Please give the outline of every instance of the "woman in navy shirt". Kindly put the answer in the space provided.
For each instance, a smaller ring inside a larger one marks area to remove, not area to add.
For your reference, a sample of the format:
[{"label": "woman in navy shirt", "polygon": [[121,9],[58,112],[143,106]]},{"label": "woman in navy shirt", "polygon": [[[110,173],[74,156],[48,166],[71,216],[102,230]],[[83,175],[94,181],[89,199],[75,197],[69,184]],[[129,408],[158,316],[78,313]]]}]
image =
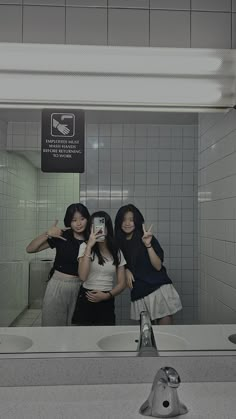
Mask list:
[{"label": "woman in navy shirt", "polygon": [[116,216],[115,223],[115,233],[118,244],[124,255],[127,262],[126,271],[127,284],[131,291],[131,318],[134,320],[139,320],[141,311],[148,310],[152,321],[156,320],[160,324],[171,324],[173,314],[182,309],[180,298],[171,281],[167,274],[166,269],[163,265],[164,253],[158,241],[151,233],[151,227],[147,231],[144,225],[144,219],[140,211],[134,205],[130,204],[120,208]]},{"label": "woman in navy shirt", "polygon": [[65,228],[62,229],[57,226],[57,220],[47,231],[36,238],[27,246],[26,251],[29,253],[36,253],[49,248],[56,248],[56,255],[52,271],[50,273],[50,280],[48,283],[43,301],[42,310],[42,326],[62,326],[71,325],[71,321],[75,306],[80,284],[78,276],[78,263],[77,258],[80,246],[88,237],[87,224],[90,216],[87,208],[81,203],[72,204],[67,208],[64,220]]}]

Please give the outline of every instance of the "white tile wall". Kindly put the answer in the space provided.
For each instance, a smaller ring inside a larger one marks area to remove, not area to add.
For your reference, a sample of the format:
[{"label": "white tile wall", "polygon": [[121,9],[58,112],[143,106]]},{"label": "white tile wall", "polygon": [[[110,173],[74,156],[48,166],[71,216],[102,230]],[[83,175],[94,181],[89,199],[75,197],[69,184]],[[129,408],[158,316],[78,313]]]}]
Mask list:
[{"label": "white tile wall", "polygon": [[22,28],[23,24],[22,15],[22,7],[19,5],[10,5],[4,4],[0,6],[0,42],[22,42]]},{"label": "white tile wall", "polygon": [[54,251],[50,250],[34,255],[28,255],[25,250],[28,243],[39,234],[44,231],[57,219],[62,227],[66,207],[73,202],[79,202],[79,174],[48,174],[42,173],[38,170],[20,154],[25,150],[32,151],[40,151],[40,123],[29,123],[9,122],[7,131],[7,123],[0,121],[0,253],[0,326],[7,326],[27,307],[28,299],[29,261],[38,258],[54,258]]},{"label": "white tile wall", "polygon": [[23,309],[27,306],[28,296],[28,260],[25,248],[27,244],[36,233],[36,225],[34,220],[35,212],[37,181],[37,176],[36,169],[22,157],[4,150],[7,138],[6,131],[6,123],[0,121],[0,138],[2,147],[0,153],[0,290],[0,326],[8,326]]},{"label": "white tile wall", "polygon": [[108,0],[108,7],[121,8],[141,8],[148,9],[149,7],[149,0]]},{"label": "white tile wall", "polygon": [[[64,222],[63,222],[66,209],[71,203],[78,202],[80,201],[79,192],[79,174],[49,173],[44,173],[39,170],[38,173],[38,180],[37,203],[38,207],[37,222],[37,226],[38,234],[40,234],[47,230],[57,219],[58,221],[58,226],[64,227]],[[36,257],[41,259],[48,258],[54,258],[55,251],[50,249],[36,254]]]},{"label": "white tile wall", "polygon": [[192,5],[191,3],[192,9],[192,10],[207,11],[217,11],[230,12],[231,10],[231,0],[192,0]]},{"label": "white tile wall", "polygon": [[24,5],[32,5],[49,6],[65,6],[65,0],[22,0]]},{"label": "white tile wall", "polygon": [[41,6],[24,6],[23,11],[23,42],[28,43],[40,43],[61,44],[65,43],[65,7]]},{"label": "white tile wall", "polygon": [[235,48],[235,38],[236,24],[235,20],[236,4],[234,0],[118,0],[0,0],[0,42],[70,43],[68,44],[121,45],[183,47]]},{"label": "white tile wall", "polygon": [[199,263],[200,269],[198,282],[199,318],[202,323],[236,323],[236,287],[235,283],[236,267],[236,221],[236,127],[235,110],[223,114],[201,115],[199,127],[199,198]]},{"label": "white tile wall", "polygon": [[[100,208],[106,210],[113,218],[120,206],[131,202],[138,206],[145,216],[147,225],[154,224],[154,232],[160,240],[165,252],[165,263],[172,279],[183,300],[184,310],[177,317],[178,322],[190,323],[194,321],[195,306],[196,304],[194,283],[197,273],[196,251],[197,241],[196,237],[197,229],[197,147],[196,126],[123,124],[89,124],[87,128],[86,165],[86,173],[81,175],[81,200],[86,203],[92,212]],[[130,299],[128,290],[117,298],[117,322],[125,324],[130,323],[129,314]]]},{"label": "white tile wall", "polygon": [[149,46],[149,10],[127,9],[109,9],[108,14],[108,19],[109,23],[108,28],[108,45],[119,45],[142,46]]},{"label": "white tile wall", "polygon": [[190,13],[186,11],[173,11],[155,10],[151,10],[150,17],[150,46],[169,47],[167,46],[188,48],[190,47]]},{"label": "white tile wall", "polygon": [[66,43],[70,44],[105,45],[107,44],[107,10],[103,8],[81,8],[67,7],[66,18]]},{"label": "white tile wall", "polygon": [[66,4],[67,6],[82,7],[106,7],[107,5],[107,0],[66,0]]},{"label": "white tile wall", "polygon": [[[36,227],[35,235],[31,235],[29,242],[34,236],[40,234],[48,229],[48,227],[54,223],[57,218],[59,222],[57,225],[64,226],[63,220],[67,206],[74,202],[79,202],[79,174],[44,173],[37,169],[36,176],[36,199],[35,210],[33,214],[34,224]],[[41,146],[41,124],[37,122],[9,122],[7,133],[7,150],[21,152],[28,151],[40,152]],[[49,250],[41,252],[35,256],[31,255],[29,259],[40,258],[38,259],[53,258],[55,254],[54,250]]]},{"label": "white tile wall", "polygon": [[[197,48],[231,48],[231,13],[199,12],[192,12],[191,17],[191,46]],[[201,30],[198,29],[201,28]]]},{"label": "white tile wall", "polygon": [[190,10],[190,0],[177,0],[179,1],[173,0],[150,0],[150,5],[151,9],[161,9],[180,10]]}]

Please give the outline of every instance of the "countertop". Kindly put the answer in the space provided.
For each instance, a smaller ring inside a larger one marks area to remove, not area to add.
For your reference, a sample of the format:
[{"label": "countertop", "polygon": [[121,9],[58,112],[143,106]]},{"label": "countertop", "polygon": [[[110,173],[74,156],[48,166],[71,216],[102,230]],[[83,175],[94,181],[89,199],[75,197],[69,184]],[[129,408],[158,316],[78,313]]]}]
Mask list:
[{"label": "countertop", "polygon": [[[0,387],[0,419],[94,419],[139,419],[145,417],[138,413],[139,408],[148,396],[152,385],[150,384],[124,384],[102,385],[88,385],[33,387]],[[191,419],[232,419],[236,417],[236,401],[235,397],[236,391],[236,382],[231,383],[223,382],[213,383],[206,382],[204,383],[182,383],[178,391],[180,400],[185,403],[189,410],[187,414],[179,416],[180,418]]]},{"label": "countertop", "polygon": [[[99,352],[103,355],[105,351],[98,344],[99,340],[108,336],[119,335],[125,333],[132,338],[132,343],[128,341],[128,346],[121,343],[112,350],[119,351],[136,351],[137,347],[136,341],[139,337],[139,325],[135,326],[114,326],[64,327],[34,327],[0,328],[0,335],[19,335],[31,338],[33,345],[23,353],[45,353],[55,352],[59,353],[72,352]],[[182,325],[160,326],[153,326],[158,349],[160,352],[171,351],[232,351],[232,355],[236,350],[236,345],[229,341],[228,338],[231,334],[236,334],[236,328],[235,324],[225,325]],[[16,350],[10,350],[9,353],[20,352]]]}]

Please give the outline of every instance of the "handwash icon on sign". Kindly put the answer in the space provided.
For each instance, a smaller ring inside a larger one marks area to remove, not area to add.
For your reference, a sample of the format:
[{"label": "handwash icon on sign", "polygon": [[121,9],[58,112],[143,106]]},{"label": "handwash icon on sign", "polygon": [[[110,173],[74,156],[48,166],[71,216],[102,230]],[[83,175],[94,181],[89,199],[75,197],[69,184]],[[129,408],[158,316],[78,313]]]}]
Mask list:
[{"label": "handwash icon on sign", "polygon": [[51,135],[55,137],[73,137],[75,134],[75,115],[71,113],[52,113],[51,116]]}]

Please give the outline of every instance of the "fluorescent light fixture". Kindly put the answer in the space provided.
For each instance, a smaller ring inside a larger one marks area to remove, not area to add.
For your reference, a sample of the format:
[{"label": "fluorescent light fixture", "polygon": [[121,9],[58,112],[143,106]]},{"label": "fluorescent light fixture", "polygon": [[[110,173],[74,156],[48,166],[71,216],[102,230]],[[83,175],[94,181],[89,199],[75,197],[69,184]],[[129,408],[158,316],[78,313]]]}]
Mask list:
[{"label": "fluorescent light fixture", "polygon": [[71,104],[61,104],[59,105],[54,103],[48,104],[49,103],[37,104],[33,103],[25,104],[17,103],[5,104],[0,104],[0,109],[29,110],[55,109],[71,109],[73,106],[73,109],[81,109],[91,111],[121,111],[152,112],[191,112],[218,113],[227,112],[229,109],[229,107],[199,106],[161,106],[125,106],[127,105],[120,106],[116,106],[109,105],[105,106],[95,105]]},{"label": "fluorescent light fixture", "polygon": [[[13,74],[3,74],[0,80],[0,90],[2,97],[7,97],[13,102],[15,97],[22,97],[26,101],[31,101],[33,97],[37,97],[39,102],[45,103],[50,102],[59,104],[76,103],[95,105],[121,105],[125,104],[130,106],[141,105],[145,106],[166,105],[182,105],[186,106],[203,105],[212,105],[217,104],[220,100],[222,95],[220,82],[209,79],[186,78],[170,77],[141,77],[103,76],[96,77],[90,76],[71,76],[41,75],[41,77],[34,75],[21,75],[20,82],[17,76]],[[8,88],[9,84],[11,87],[10,92]],[[58,88],[64,84],[64,88]]]},{"label": "fluorescent light fixture", "polygon": [[15,108],[21,106],[41,109],[46,107],[95,109],[106,110],[122,110],[167,111],[169,106],[171,111],[189,108],[191,112],[199,108],[204,111],[210,108],[222,110],[233,107],[236,101],[235,94],[235,84],[236,76],[235,72],[236,54],[235,50],[193,49],[97,46],[19,44],[0,43],[0,103],[5,108],[10,105]]},{"label": "fluorescent light fixture", "polygon": [[198,202],[200,202],[211,201],[212,199],[212,192],[210,191],[199,191],[198,194]]},{"label": "fluorescent light fixture", "polygon": [[[163,104],[186,104],[186,103],[195,105],[196,104],[212,104],[217,103],[220,99],[222,95],[221,88],[220,84],[216,81],[196,79],[193,78],[189,79],[179,79],[174,77],[169,79],[167,78],[163,78],[151,79],[149,84],[148,80],[143,87],[143,95],[145,95],[145,89],[152,89],[153,95],[158,103]],[[149,97],[151,96],[151,92],[149,92]]]},{"label": "fluorescent light fixture", "polygon": [[[14,67],[16,71],[21,70],[38,71],[38,69],[45,72],[52,71],[61,71],[69,73],[103,73],[112,73],[155,74],[177,74],[196,75],[215,72],[219,71],[220,67],[224,62],[224,57],[216,56],[213,50],[208,51],[204,50],[190,50],[186,56],[186,49],[162,48],[127,47],[101,46],[60,45],[40,45],[24,44],[24,46],[13,44],[8,44],[2,43],[1,48],[5,56],[4,61],[0,64],[3,70],[8,71]],[[25,56],[22,60],[22,51]]]},{"label": "fluorescent light fixture", "polygon": [[[165,56],[167,55],[157,56],[154,55],[149,57],[145,57],[145,62],[144,60],[140,61],[140,56],[138,60],[137,57],[127,58],[126,65],[130,72],[136,73],[155,74],[162,74],[169,75],[173,74],[190,75],[199,75],[212,73],[216,73],[220,68],[222,64],[222,59],[218,57],[206,57],[200,56],[196,57],[176,56]],[[122,63],[117,63],[116,70],[118,72],[122,72]]]}]

